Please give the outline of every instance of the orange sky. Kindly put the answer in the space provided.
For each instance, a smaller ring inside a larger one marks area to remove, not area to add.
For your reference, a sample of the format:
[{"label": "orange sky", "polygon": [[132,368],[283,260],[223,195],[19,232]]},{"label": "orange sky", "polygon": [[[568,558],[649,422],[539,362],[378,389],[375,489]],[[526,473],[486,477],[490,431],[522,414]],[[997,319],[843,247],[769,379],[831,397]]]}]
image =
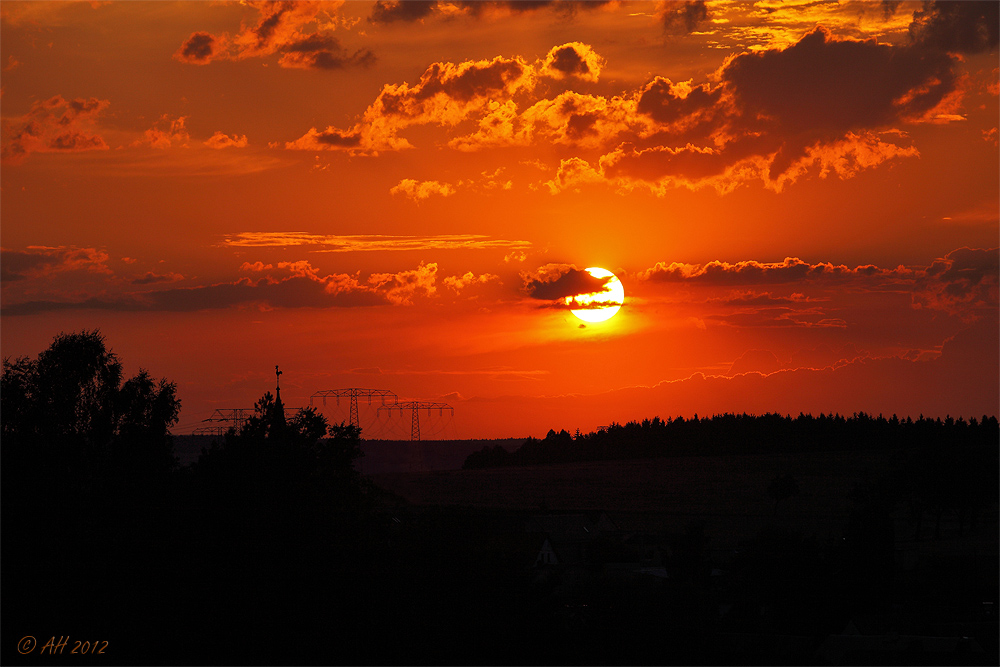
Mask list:
[{"label": "orange sky", "polygon": [[[247,407],[274,385],[273,366],[280,364],[285,404],[306,405],[314,391],[350,387],[386,388],[407,399],[448,401],[455,417],[429,429],[449,438],[543,435],[550,428],[587,431],[613,421],[723,412],[826,412],[979,417],[998,408],[998,242],[999,195],[997,3],[750,2],[295,2],[4,2],[0,39],[2,98],[2,354],[35,356],[60,332],[99,328],[132,373],[141,367],[177,383],[182,409],[178,433],[190,432],[217,407]],[[608,322],[584,325],[564,307],[595,265],[613,271],[625,285],[626,305]],[[367,436],[409,435],[409,420],[370,422]]]}]

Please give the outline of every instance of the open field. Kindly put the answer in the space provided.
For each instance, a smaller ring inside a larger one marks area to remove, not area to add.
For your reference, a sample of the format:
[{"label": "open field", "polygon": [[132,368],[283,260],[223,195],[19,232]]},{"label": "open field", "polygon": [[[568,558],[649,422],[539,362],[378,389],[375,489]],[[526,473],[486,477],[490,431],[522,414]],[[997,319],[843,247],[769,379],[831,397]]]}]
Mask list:
[{"label": "open field", "polygon": [[[397,494],[413,504],[546,511],[599,510],[608,512],[623,529],[680,530],[690,521],[703,520],[716,548],[727,548],[771,525],[784,526],[821,539],[840,537],[850,513],[852,488],[857,480],[877,478],[890,464],[888,452],[818,452],[791,454],[685,457],[489,469],[377,474],[371,477],[378,485]],[[766,491],[774,476],[792,474],[802,492],[776,506]],[[902,510],[896,518],[897,541],[913,533]],[[944,536],[957,528],[946,521],[943,525]],[[924,534],[931,532],[925,519]],[[986,522],[995,522],[995,511]]]},{"label": "open field", "polygon": [[[418,472],[460,469],[468,455],[485,447],[499,445],[509,451],[516,450],[524,442],[524,438],[507,438],[509,439],[433,440],[414,441],[404,440],[362,440],[363,457],[356,462],[357,469],[368,475],[392,472]],[[218,436],[173,435],[174,453],[180,465],[185,466],[196,462],[203,448],[209,448],[214,440],[220,440]]]}]

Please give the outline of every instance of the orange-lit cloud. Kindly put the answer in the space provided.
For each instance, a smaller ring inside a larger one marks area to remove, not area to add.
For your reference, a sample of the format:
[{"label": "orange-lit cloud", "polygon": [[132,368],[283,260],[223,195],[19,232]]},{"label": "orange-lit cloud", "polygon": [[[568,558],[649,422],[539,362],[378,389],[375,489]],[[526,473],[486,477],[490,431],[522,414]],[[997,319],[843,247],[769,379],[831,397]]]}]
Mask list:
[{"label": "orange-lit cloud", "polygon": [[189,38],[175,53],[173,57],[182,62],[197,65],[207,65],[214,59],[219,57],[224,53],[225,45],[225,40],[205,32],[195,32]]},{"label": "orange-lit cloud", "polygon": [[248,145],[248,141],[246,135],[239,136],[235,134],[231,136],[225,134],[220,131],[216,131],[209,139],[203,142],[208,147],[216,149],[220,149],[233,147],[238,148],[243,148]]},{"label": "orange-lit cloud", "polygon": [[698,284],[725,285],[757,285],[780,284],[808,281],[838,282],[860,277],[867,278],[875,276],[898,279],[913,279],[914,271],[903,267],[895,269],[881,269],[872,265],[859,266],[852,269],[845,265],[834,265],[830,263],[810,264],[798,258],[789,257],[779,263],[764,263],[751,260],[732,263],[717,261],[701,264],[670,263],[660,262],[653,267],[637,274],[639,280],[658,282],[686,282]]},{"label": "orange-lit cloud", "polygon": [[461,276],[449,276],[444,278],[443,284],[456,292],[460,292],[470,285],[481,284],[499,280],[499,276],[492,274],[483,274],[477,275],[470,271]]},{"label": "orange-lit cloud", "polygon": [[0,249],[0,278],[4,283],[47,276],[55,273],[71,271],[86,271],[94,273],[107,274],[112,273],[107,264],[109,256],[106,251],[93,248],[81,248],[73,246],[46,247],[42,246],[29,246],[26,250]]},{"label": "orange-lit cloud", "polygon": [[501,18],[506,16],[551,10],[570,17],[578,10],[599,9],[608,4],[613,4],[607,0],[490,0],[377,0],[368,19],[370,23],[381,24],[421,21],[432,17],[451,18],[462,16],[477,18]]},{"label": "orange-lit cloud", "polygon": [[950,252],[943,258],[937,260],[925,270],[926,280],[922,288],[914,297],[918,304],[957,313],[984,308],[996,309],[1000,303],[998,295],[998,281],[1000,277],[1000,249],[975,249],[964,247]]},{"label": "orange-lit cloud", "polygon": [[423,73],[418,84],[387,84],[366,111],[361,122],[349,129],[328,128],[322,131],[312,128],[297,140],[286,143],[286,148],[300,150],[344,150],[376,153],[387,150],[399,150],[412,147],[408,140],[397,135],[400,131],[412,125],[434,124],[454,126],[484,108],[491,99],[507,98],[534,85],[534,69],[522,59],[497,56],[491,60],[467,61],[461,63],[435,62]]},{"label": "orange-lit cloud", "polygon": [[310,250],[316,252],[360,252],[383,251],[507,248],[528,248],[531,244],[525,241],[495,239],[485,235],[465,234],[427,236],[357,235],[320,235],[303,232],[243,232],[226,237],[223,245],[238,247],[265,247],[310,246]]},{"label": "orange-lit cloud", "polygon": [[411,22],[419,20],[431,15],[438,4],[436,0],[417,0],[409,1],[377,0],[368,19],[369,22],[376,23]]},{"label": "orange-lit cloud", "polygon": [[238,34],[217,36],[203,31],[196,31],[183,43],[173,57],[188,64],[207,65],[213,60],[224,59],[241,60],[280,54],[279,66],[288,68],[330,70],[356,66],[369,66],[375,61],[375,55],[370,50],[361,48],[353,51],[344,48],[336,37],[330,34],[337,27],[336,12],[342,2],[326,3],[306,0],[298,1],[272,0],[248,0],[245,4],[256,9],[260,16],[253,26],[242,25]]},{"label": "orange-lit cloud", "polygon": [[[349,128],[328,127],[324,130],[312,128],[298,139],[285,143],[286,148],[298,150],[343,150],[366,153],[412,148],[413,144],[398,134],[407,127],[431,124],[452,127],[480,115],[478,133],[465,138],[455,138],[450,145],[462,149],[473,149],[481,145],[499,145],[521,143],[531,139],[531,128],[537,116],[547,115],[544,109],[529,111],[519,124],[526,126],[519,133],[510,127],[517,112],[513,97],[533,90],[540,77],[594,81],[598,79],[604,60],[589,46],[578,41],[551,48],[544,62],[530,63],[523,58],[498,56],[490,60],[433,63],[422,75],[417,84],[386,84],[376,99],[365,112],[361,122]],[[558,100],[552,103],[568,118],[556,125],[574,122],[569,117],[574,100]],[[585,135],[588,129],[571,127],[563,133]],[[594,99],[594,104],[607,106],[607,101]]]},{"label": "orange-lit cloud", "polygon": [[558,80],[575,78],[584,81],[596,82],[606,62],[591,46],[580,42],[571,42],[551,49],[545,58],[540,69],[542,75]]},{"label": "orange-lit cloud", "polygon": [[397,305],[412,305],[414,297],[421,294],[428,296],[435,294],[436,290],[435,282],[438,267],[437,263],[424,264],[422,261],[416,270],[398,272],[393,274],[387,273],[372,274],[368,282],[385,295],[390,302]]},{"label": "orange-lit cloud", "polygon": [[131,146],[148,146],[155,149],[164,150],[173,147],[187,147],[191,139],[186,128],[186,116],[171,118],[165,113],[153,127],[145,131],[142,138],[133,142]]},{"label": "orange-lit cloud", "polygon": [[[890,160],[919,156],[919,151],[898,128],[908,123],[959,119],[963,89],[955,68],[959,60],[926,39],[898,47],[872,39],[837,38],[821,25],[788,46],[730,56],[707,83],[675,82],[659,75],[631,94],[609,97],[564,90],[551,98],[531,99],[540,78],[596,82],[605,60],[587,44],[575,41],[552,48],[544,59],[531,63],[521,57],[497,57],[491,60],[431,64],[416,85],[387,83],[356,126],[311,130],[285,147],[308,150],[341,150],[372,154],[415,147],[401,132],[412,125],[434,125],[448,130],[472,119],[477,124],[473,132],[449,138],[446,145],[464,151],[554,143],[582,150],[601,150],[604,155],[563,157],[557,176],[544,183],[554,194],[585,183],[603,181],[623,192],[642,186],[661,196],[671,187],[711,187],[725,194],[751,180],[777,191],[807,174],[848,178]],[[696,8],[696,2],[673,8]]]},{"label": "orange-lit cloud", "polygon": [[926,3],[923,8],[915,12],[908,32],[915,43],[933,49],[955,53],[973,54],[992,50],[998,46],[1000,31],[1000,5],[994,2],[959,2],[938,1]]},{"label": "orange-lit cloud", "polygon": [[[533,272],[525,272],[521,274],[524,292],[532,298],[541,300],[556,301],[582,294],[598,293],[604,290],[611,277],[598,278],[593,276],[585,270],[577,269],[574,265],[562,264],[547,264],[540,267]],[[567,307],[564,300],[560,307]]]},{"label": "orange-lit cloud", "polygon": [[[254,280],[243,278],[232,282],[122,294],[118,296],[95,296],[79,300],[37,300],[3,305],[4,315],[23,315],[41,312],[74,309],[85,309],[131,311],[163,311],[184,312],[222,309],[243,306],[256,306],[266,308],[319,308],[369,306],[393,302],[385,292],[379,293],[380,284],[372,285],[360,283],[357,277],[344,274],[321,275],[305,261],[278,263],[278,269],[286,275],[277,278],[270,275]],[[134,284],[151,284],[163,281],[155,280],[143,281],[140,277]]]},{"label": "orange-lit cloud", "polygon": [[425,200],[434,195],[438,195],[444,197],[450,196],[456,192],[455,186],[437,181],[417,181],[413,179],[404,179],[390,189],[390,193],[394,195],[398,194],[417,201]]},{"label": "orange-lit cloud", "polygon": [[684,34],[692,32],[711,17],[710,16],[705,0],[688,0],[682,1],[666,0],[660,2],[656,10],[656,14],[663,26],[665,32],[676,34]]},{"label": "orange-lit cloud", "polygon": [[184,279],[184,276],[178,273],[172,272],[161,274],[150,271],[140,276],[130,280],[131,284],[136,285],[147,285],[168,282],[176,282]]},{"label": "orange-lit cloud", "polygon": [[21,117],[9,120],[4,119],[2,126],[2,145],[0,155],[6,164],[21,164],[31,152],[68,152],[98,150],[108,150],[108,146],[104,139],[94,131],[96,117],[110,105],[109,101],[95,98],[66,100],[60,94],[46,100],[35,102],[28,113]]},{"label": "orange-lit cloud", "polygon": [[[788,258],[778,263],[764,263],[750,260],[733,263],[715,261],[704,264],[692,264],[659,262],[654,267],[634,274],[637,280],[651,284],[666,283],[722,287],[777,285],[793,285],[797,290],[808,287],[844,291],[891,291],[910,294],[914,307],[938,309],[972,320],[998,307],[998,276],[1000,272],[1000,249],[977,249],[962,247],[926,266],[882,268],[870,264],[853,267],[824,263],[811,264],[798,258]],[[790,324],[807,323],[813,326],[841,326],[835,319],[827,322],[822,309],[814,305],[818,299],[800,293],[778,299],[769,292],[759,293],[745,292],[736,294],[721,302],[727,305],[743,307],[738,314],[710,315],[708,317],[735,324],[760,325],[769,322]],[[802,317],[810,314],[818,317]]]}]

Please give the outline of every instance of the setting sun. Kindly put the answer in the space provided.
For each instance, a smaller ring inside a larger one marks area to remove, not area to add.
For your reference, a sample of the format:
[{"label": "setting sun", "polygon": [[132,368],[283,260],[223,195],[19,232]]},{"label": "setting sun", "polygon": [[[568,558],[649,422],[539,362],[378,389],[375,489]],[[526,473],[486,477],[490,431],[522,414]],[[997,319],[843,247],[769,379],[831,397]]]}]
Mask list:
[{"label": "setting sun", "polygon": [[590,267],[585,270],[595,278],[611,278],[606,282],[604,291],[580,294],[565,298],[567,305],[577,305],[584,307],[576,308],[571,311],[577,318],[590,323],[603,322],[617,314],[624,302],[624,291],[621,281],[611,272],[605,269],[597,267]]}]

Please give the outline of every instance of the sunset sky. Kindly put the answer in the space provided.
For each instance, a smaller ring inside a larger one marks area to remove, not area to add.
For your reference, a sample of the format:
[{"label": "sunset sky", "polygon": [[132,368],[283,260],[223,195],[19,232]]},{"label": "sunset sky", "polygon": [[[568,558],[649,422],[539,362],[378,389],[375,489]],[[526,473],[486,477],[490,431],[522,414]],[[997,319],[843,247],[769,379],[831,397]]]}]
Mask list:
[{"label": "sunset sky", "polygon": [[[403,399],[447,402],[455,411],[441,437],[543,436],[549,428],[588,431],[615,421],[725,412],[850,413],[978,417],[999,412],[998,255],[1000,192],[998,3],[846,2],[12,2],[3,0],[0,42],[2,97],[2,355],[35,357],[59,333],[98,328],[132,374],[141,368],[177,383],[182,408],[177,433],[188,433],[217,408],[249,407],[273,385],[278,364],[286,406],[306,405],[316,391],[350,387],[388,389]],[[625,286],[625,305],[606,323],[584,323],[571,313],[564,297],[603,288],[586,267],[612,270]],[[366,436],[409,435],[409,417],[397,433],[369,431]]]}]

